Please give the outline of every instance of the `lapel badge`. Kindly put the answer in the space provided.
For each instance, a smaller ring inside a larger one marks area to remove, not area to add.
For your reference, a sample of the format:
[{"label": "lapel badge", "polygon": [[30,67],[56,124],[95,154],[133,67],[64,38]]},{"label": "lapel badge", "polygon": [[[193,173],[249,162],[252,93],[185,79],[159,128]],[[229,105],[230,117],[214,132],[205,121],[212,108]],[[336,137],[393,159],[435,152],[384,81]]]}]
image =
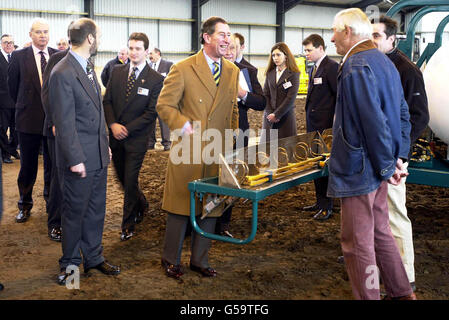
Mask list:
[{"label": "lapel badge", "polygon": [[141,79],[142,85],[145,81],[145,79]]}]

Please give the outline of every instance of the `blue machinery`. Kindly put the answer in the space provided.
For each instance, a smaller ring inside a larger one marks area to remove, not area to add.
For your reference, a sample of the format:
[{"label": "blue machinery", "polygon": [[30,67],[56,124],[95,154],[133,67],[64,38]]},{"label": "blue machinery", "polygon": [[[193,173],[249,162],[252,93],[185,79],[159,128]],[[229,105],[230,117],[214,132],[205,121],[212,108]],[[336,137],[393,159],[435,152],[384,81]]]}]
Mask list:
[{"label": "blue machinery", "polygon": [[[266,187],[260,187],[254,190],[248,189],[240,189],[218,186],[218,177],[209,178],[193,181],[188,184],[191,199],[190,214],[190,219],[194,230],[201,235],[214,240],[218,240],[235,244],[246,244],[252,241],[255,237],[257,231],[258,215],[258,203],[267,197],[296,186],[327,175],[327,168],[304,172],[304,173],[288,178],[288,177]],[[201,198],[208,194],[216,194],[252,200],[252,213],[251,232],[247,239],[238,239],[207,233],[198,226],[195,215],[196,211],[196,195]],[[418,8],[410,23],[406,40],[400,41],[397,46],[410,57],[412,53],[415,30],[417,24],[426,13],[434,12],[449,11],[449,0],[403,0],[391,7],[387,14],[391,17],[402,9],[409,7]],[[423,163],[411,162],[408,169],[410,174],[407,179],[407,183],[428,185],[430,186],[449,187],[449,160],[432,159]],[[428,61],[441,45],[443,31],[445,27],[449,22],[449,16],[447,16],[440,23],[436,31],[434,43],[429,43],[419,60],[417,65],[420,67],[423,63]]]}]

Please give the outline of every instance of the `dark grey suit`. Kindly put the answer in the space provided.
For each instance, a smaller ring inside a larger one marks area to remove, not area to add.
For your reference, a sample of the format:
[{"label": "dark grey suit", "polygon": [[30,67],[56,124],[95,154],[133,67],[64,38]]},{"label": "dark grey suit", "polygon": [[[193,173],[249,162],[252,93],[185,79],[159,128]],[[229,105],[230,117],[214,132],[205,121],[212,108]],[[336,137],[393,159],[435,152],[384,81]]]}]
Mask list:
[{"label": "dark grey suit", "polygon": [[[170,138],[170,132],[169,128],[162,120],[158,115],[157,117],[161,132],[161,137],[162,139],[161,144],[165,147],[169,147],[171,143]],[[171,67],[173,64],[172,62],[161,58],[159,65],[156,71],[162,75],[165,78],[169,72]],[[154,147],[156,140],[156,118],[150,125],[150,130],[148,144],[150,148]]]},{"label": "dark grey suit", "polygon": [[[307,132],[320,131],[320,133],[327,128],[332,128],[337,94],[337,81],[338,63],[326,56],[320,64],[315,74],[314,79],[312,79],[312,70],[309,75],[309,83],[305,108],[306,112],[306,120]],[[318,207],[325,210],[332,209],[333,205],[332,198],[327,198],[328,177],[323,177],[314,180],[317,203]]]},{"label": "dark grey suit", "polygon": [[[62,243],[63,255],[59,261],[61,268],[66,268],[69,264],[80,265],[82,260],[80,250],[83,256],[84,268],[90,268],[104,262],[101,245],[105,214],[107,167],[109,163],[108,142],[99,85],[96,76],[94,77],[95,89],[80,64],[70,52],[55,66],[51,74],[49,84],[49,98],[51,106],[59,106],[52,109],[52,121],[56,128],[56,162],[60,176],[61,188],[63,195],[62,228],[63,232]],[[87,176],[83,179],[77,174],[70,171],[70,167],[84,162],[86,169]]]},{"label": "dark grey suit", "polygon": [[[1,119],[0,124],[0,142],[2,145],[2,156],[8,158],[10,157],[9,153],[17,149],[18,141],[17,135],[15,131],[15,107],[14,102],[11,97],[8,90],[7,75],[8,77],[8,61],[0,51],[0,115]],[[7,133],[9,127],[10,135],[8,140]]]},{"label": "dark grey suit", "polygon": [[[150,68],[147,63],[141,71],[127,100],[126,99],[126,90],[129,72],[130,64],[115,66],[110,77],[103,102],[105,115],[108,126],[115,123],[125,126],[128,131],[128,137],[122,140],[115,140],[111,129],[109,139],[112,155],[112,159],[119,179],[125,191],[123,213],[122,230],[134,230],[135,219],[138,212],[142,212],[146,205],[146,199],[139,187],[138,178],[141,166],[147,150],[147,144],[150,125],[156,118],[157,114],[155,108],[158,97],[161,90],[164,78],[158,73]],[[144,94],[146,88],[148,92]]]}]

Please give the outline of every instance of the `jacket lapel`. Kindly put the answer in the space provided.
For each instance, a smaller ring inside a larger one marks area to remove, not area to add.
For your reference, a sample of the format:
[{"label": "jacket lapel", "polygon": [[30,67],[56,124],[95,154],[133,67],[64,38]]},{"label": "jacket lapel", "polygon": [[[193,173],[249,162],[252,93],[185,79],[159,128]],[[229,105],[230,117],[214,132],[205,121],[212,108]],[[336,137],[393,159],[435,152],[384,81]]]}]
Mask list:
[{"label": "jacket lapel", "polygon": [[[196,58],[196,64],[191,66],[197,75],[200,80],[206,88],[212,97],[215,97],[217,92],[217,87],[213,79],[212,73],[208,65],[205,57],[203,53],[203,50],[201,50],[197,53]],[[221,74],[220,78],[220,82],[222,81]],[[223,69],[222,67],[222,71],[223,73]]]},{"label": "jacket lapel", "polygon": [[[73,55],[69,53],[68,55],[72,64],[73,65],[76,72],[76,75],[82,86],[88,95],[94,103],[94,104],[99,110],[100,106],[100,102],[98,93],[95,90],[93,86],[86,73]],[[94,74],[94,78],[96,79],[96,77]],[[97,90],[98,92],[98,88],[97,86]]]},{"label": "jacket lapel", "polygon": [[[227,66],[225,60],[224,62],[224,58],[221,58],[221,70],[220,79],[218,87],[215,84],[215,82],[213,82],[214,86],[219,89],[218,90],[215,95],[213,104],[211,109],[209,113],[209,115],[213,113],[220,101],[223,95],[227,94],[229,88],[232,88],[232,84],[230,83],[232,76],[232,69]],[[209,73],[212,75],[209,68]]]},{"label": "jacket lapel", "polygon": [[[290,76],[291,72],[288,68],[286,69],[285,69],[281,76],[279,80],[276,84],[276,86],[279,86],[285,83],[285,80]],[[276,74],[276,68],[275,70],[275,76]],[[276,81],[276,78],[275,79]]]}]

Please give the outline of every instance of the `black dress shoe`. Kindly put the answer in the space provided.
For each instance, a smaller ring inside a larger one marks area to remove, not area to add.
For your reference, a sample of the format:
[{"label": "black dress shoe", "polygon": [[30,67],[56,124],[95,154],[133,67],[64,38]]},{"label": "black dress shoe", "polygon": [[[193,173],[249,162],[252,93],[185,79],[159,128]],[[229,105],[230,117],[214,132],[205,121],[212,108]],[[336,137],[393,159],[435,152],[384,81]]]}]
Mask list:
[{"label": "black dress shoe", "polygon": [[6,158],[3,158],[3,162],[7,164],[10,164],[14,162],[8,157],[4,157]]},{"label": "black dress shoe", "polygon": [[216,277],[217,275],[217,271],[211,267],[203,268],[198,267],[192,264],[190,264],[190,269],[201,274],[205,277]]},{"label": "black dress shoe", "polygon": [[123,229],[120,237],[121,242],[122,241],[124,241],[128,240],[134,236],[134,231],[127,229],[124,230]]},{"label": "black dress shoe", "polygon": [[20,160],[20,157],[19,153],[15,150],[11,153],[11,157],[12,155],[15,159]]},{"label": "black dress shoe", "polygon": [[72,273],[66,272],[66,270],[65,269],[61,269],[61,270],[57,277],[57,281],[59,285],[65,285],[66,283],[67,278],[74,272],[72,270]]},{"label": "black dress shoe", "polygon": [[3,284],[0,283],[0,290],[1,292],[4,288]]},{"label": "black dress shoe", "polygon": [[320,209],[317,203],[314,204],[309,206],[306,206],[301,209],[304,211],[316,211]]},{"label": "black dress shoe", "polygon": [[61,227],[54,227],[50,229],[49,228],[48,234],[49,238],[54,241],[61,242],[62,236],[62,234]]},{"label": "black dress shoe", "polygon": [[30,216],[30,210],[28,209],[21,209],[16,217],[16,222],[19,223],[23,223],[27,221]]},{"label": "black dress shoe", "polygon": [[313,219],[321,221],[329,219],[332,215],[333,214],[332,209],[320,209],[313,217]]},{"label": "black dress shoe", "polygon": [[165,272],[168,277],[171,277],[177,280],[181,280],[180,279],[183,274],[180,265],[176,265],[170,264],[167,260],[163,259],[161,261],[162,268],[163,267]]},{"label": "black dress shoe", "polygon": [[96,269],[102,272],[103,274],[108,275],[117,275],[121,273],[120,268],[121,267],[112,265],[105,261],[98,265],[90,268],[85,269],[85,273],[87,273],[92,269]]}]

